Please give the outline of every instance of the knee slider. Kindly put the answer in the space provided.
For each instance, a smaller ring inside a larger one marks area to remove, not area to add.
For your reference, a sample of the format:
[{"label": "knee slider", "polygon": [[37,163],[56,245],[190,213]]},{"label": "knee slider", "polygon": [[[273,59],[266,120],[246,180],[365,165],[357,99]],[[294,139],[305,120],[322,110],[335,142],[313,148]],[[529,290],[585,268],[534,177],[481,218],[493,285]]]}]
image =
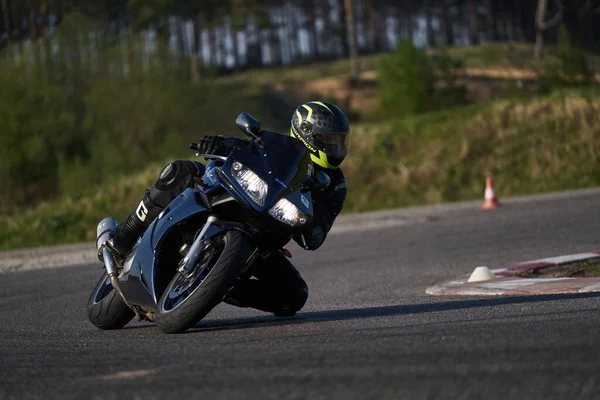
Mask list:
[{"label": "knee slider", "polygon": [[154,186],[150,189],[149,198],[156,204],[164,208],[187,187],[193,178],[184,161],[176,161],[166,165],[161,172],[157,181]]},{"label": "knee slider", "polygon": [[168,164],[163,168],[155,185],[159,190],[166,190],[175,185],[180,171],[182,166],[180,161],[176,161]]},{"label": "knee slider", "polygon": [[290,293],[286,306],[290,309],[297,311],[301,310],[305,304],[308,298],[308,288],[306,284],[305,284],[297,288]]}]

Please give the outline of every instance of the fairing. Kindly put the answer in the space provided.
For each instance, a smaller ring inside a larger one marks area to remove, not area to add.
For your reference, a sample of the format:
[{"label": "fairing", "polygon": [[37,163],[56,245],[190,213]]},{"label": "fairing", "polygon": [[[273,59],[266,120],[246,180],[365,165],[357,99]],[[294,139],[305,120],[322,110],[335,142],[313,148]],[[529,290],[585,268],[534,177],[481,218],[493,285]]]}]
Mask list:
[{"label": "fairing", "polygon": [[[291,190],[308,177],[313,175],[313,166],[308,150],[299,140],[285,135],[264,131],[261,134],[261,139],[264,144],[263,149],[254,142],[247,147],[232,153],[222,169],[222,173],[238,195],[242,197],[248,204],[261,214],[266,213],[282,197],[286,197],[310,217],[313,213],[310,193],[301,193],[297,191],[290,194]],[[250,200],[231,173],[232,164],[239,162],[249,168],[268,184],[268,192],[264,206],[260,206]]]},{"label": "fairing", "polygon": [[[160,293],[157,293],[156,280],[157,266],[160,262],[159,253],[161,242],[170,231],[187,219],[195,218],[200,214],[208,214],[209,210],[200,203],[199,193],[190,188],[185,190],[181,195],[174,199],[159,217],[148,228],[126,261],[119,279],[123,293],[130,302],[148,309],[155,309]],[[236,226],[229,226],[222,223],[218,223],[210,227],[205,237],[210,237],[224,229],[241,229]]]}]

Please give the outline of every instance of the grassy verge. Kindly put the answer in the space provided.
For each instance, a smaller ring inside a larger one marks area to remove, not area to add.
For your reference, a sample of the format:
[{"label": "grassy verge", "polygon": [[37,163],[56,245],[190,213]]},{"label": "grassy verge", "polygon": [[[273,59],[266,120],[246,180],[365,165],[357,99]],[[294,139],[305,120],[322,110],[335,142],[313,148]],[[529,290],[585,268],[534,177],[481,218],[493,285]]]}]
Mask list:
[{"label": "grassy verge", "polygon": [[93,241],[95,237],[95,226],[103,218],[109,215],[113,215],[121,219],[127,215],[144,194],[145,189],[152,185],[165,162],[153,164],[147,167],[145,171],[140,173],[103,184],[93,191],[89,191],[84,195],[76,197],[65,197],[59,200],[45,203],[19,214],[0,216],[0,222],[4,227],[0,232],[0,249],[6,249],[88,241]]},{"label": "grassy verge", "polygon": [[[500,101],[458,108],[399,120],[353,126],[353,136],[350,155],[343,168],[350,187],[345,212],[350,212],[482,198],[485,175],[494,177],[499,196],[503,196],[596,186],[600,183],[600,92],[596,89],[571,89],[536,98]],[[144,172],[106,183],[78,197],[64,197],[59,201],[43,204],[26,212],[0,216],[0,249],[4,249],[93,240],[96,223],[105,215],[113,215],[121,219],[130,212],[143,193],[154,181],[164,162],[149,165]]]},{"label": "grassy verge", "polygon": [[516,276],[524,278],[555,278],[574,277],[583,278],[600,276],[600,259],[596,258],[592,258],[581,262],[577,262],[564,265],[546,267],[542,268],[526,270],[519,273]]},{"label": "grassy verge", "polygon": [[351,192],[346,211],[361,211],[382,208],[437,203],[480,198],[483,194],[485,175],[494,177],[499,196],[534,193],[594,186],[600,184],[600,92],[592,89],[557,91],[550,95],[536,98],[502,101],[458,108],[385,123],[362,126],[355,130],[350,156],[345,168]]}]

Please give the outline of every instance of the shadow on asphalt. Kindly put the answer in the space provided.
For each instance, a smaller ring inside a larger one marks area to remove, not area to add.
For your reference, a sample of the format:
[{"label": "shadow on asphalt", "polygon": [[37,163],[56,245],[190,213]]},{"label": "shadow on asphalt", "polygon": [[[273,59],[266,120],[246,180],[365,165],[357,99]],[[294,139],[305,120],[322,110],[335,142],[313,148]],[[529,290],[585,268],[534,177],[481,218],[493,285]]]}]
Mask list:
[{"label": "shadow on asphalt", "polygon": [[[189,334],[213,331],[222,331],[263,327],[272,327],[308,323],[371,318],[390,316],[405,315],[486,307],[505,305],[531,303],[540,303],[573,299],[595,298],[600,297],[600,292],[593,293],[535,295],[450,301],[434,303],[403,305],[334,310],[328,311],[300,312],[296,317],[280,318],[269,315],[241,318],[210,320],[203,320],[196,327],[184,333]],[[155,324],[139,324],[123,328],[134,330],[148,328],[155,328]]]},{"label": "shadow on asphalt", "polygon": [[300,312],[296,317],[286,318],[277,318],[273,316],[265,316],[218,320],[204,320],[193,329],[186,332],[190,334],[211,331],[218,331],[244,329],[267,326],[278,326],[300,324],[311,322],[323,322],[392,316],[467,309],[505,305],[531,303],[540,303],[554,301],[600,297],[600,293],[566,294],[560,294],[529,296],[515,296],[509,297],[451,301],[435,303],[388,306],[309,312]]}]

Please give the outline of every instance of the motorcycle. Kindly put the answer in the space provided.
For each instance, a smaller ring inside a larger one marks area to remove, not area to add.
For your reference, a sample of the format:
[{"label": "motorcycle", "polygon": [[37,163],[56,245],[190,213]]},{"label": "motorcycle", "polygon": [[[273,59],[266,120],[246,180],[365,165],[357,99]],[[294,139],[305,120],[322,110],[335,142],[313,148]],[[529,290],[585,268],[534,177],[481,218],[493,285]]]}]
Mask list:
[{"label": "motorcycle", "polygon": [[[196,180],[195,187],[186,189],[167,206],[138,240],[123,262],[118,262],[105,244],[109,234],[119,223],[113,216],[103,219],[97,226],[97,248],[103,259],[105,271],[88,299],[87,309],[90,322],[100,329],[120,329],[134,318],[153,322],[164,333],[181,333],[194,326],[225,298],[238,280],[250,278],[256,260],[278,250],[291,257],[283,247],[295,235],[301,236],[313,217],[311,191],[325,189],[330,183],[330,178],[322,171],[315,173],[310,154],[304,144],[293,137],[261,130],[260,122],[248,113],[241,113],[236,120],[236,126],[251,138],[248,146],[224,156],[196,153],[196,156],[210,160],[201,179]],[[198,144],[192,142],[190,148],[199,152]]]}]

